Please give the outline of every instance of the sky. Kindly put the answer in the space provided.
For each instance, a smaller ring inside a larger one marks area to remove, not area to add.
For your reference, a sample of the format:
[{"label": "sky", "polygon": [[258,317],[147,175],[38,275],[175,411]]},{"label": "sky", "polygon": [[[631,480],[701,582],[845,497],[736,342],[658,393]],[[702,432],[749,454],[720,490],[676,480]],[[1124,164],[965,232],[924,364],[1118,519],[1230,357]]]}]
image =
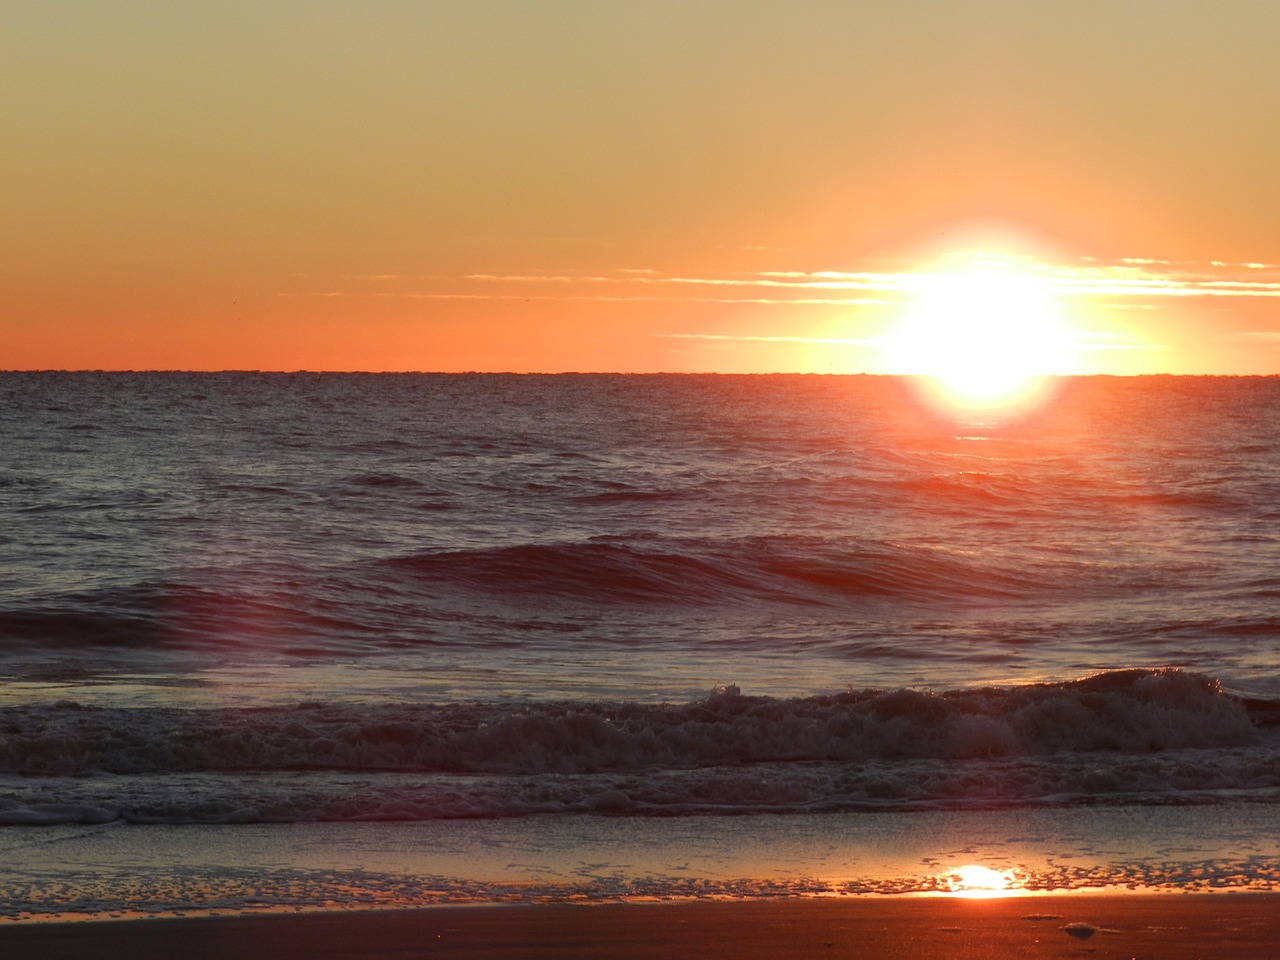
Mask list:
[{"label": "sky", "polygon": [[[1272,0],[980,0],[495,2],[491,0],[217,0],[8,0],[0,15],[0,368],[513,371],[920,372],[912,344],[944,328],[961,340],[1006,336],[981,326],[982,303],[951,312],[935,293],[940,279],[994,273],[1051,301],[1062,346],[1057,372],[1280,374],[1280,72],[1274,60],[1280,5]],[[975,285],[1006,301],[1003,282]]]}]

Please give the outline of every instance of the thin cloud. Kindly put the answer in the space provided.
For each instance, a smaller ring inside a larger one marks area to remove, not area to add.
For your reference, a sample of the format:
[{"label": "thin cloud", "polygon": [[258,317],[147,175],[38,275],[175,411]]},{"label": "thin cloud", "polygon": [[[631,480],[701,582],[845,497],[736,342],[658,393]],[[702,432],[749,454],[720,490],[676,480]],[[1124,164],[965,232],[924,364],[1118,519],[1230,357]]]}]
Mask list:
[{"label": "thin cloud", "polygon": [[467,274],[462,279],[476,281],[534,283],[556,283],[616,281],[616,279],[599,277],[573,277],[566,275],[505,275],[483,274]]},{"label": "thin cloud", "polygon": [[694,333],[658,333],[653,335],[661,338],[706,340],[715,341],[746,341],[751,342],[828,344],[858,346],[880,346],[883,342],[883,338],[856,338],[814,337],[791,335],[741,335]]},{"label": "thin cloud", "polygon": [[683,277],[669,277],[656,281],[676,284],[757,287],[781,289],[871,290],[889,292],[906,290],[910,284],[903,281],[910,275],[869,274],[824,272],[822,273],[800,274],[793,278],[782,278],[775,275],[756,275],[745,277],[715,278]]},{"label": "thin cloud", "polygon": [[[437,276],[407,277],[390,273],[361,275],[352,278],[381,282],[397,280],[432,284],[436,290],[377,291],[369,295],[431,300],[563,300],[568,301],[729,303],[786,305],[877,306],[906,301],[957,266],[968,264],[985,269],[1010,268],[1014,274],[1046,285],[1056,297],[1091,298],[1097,306],[1124,309],[1149,309],[1150,301],[1162,298],[1280,298],[1280,266],[1259,262],[1175,261],[1151,257],[1127,257],[1108,262],[1084,256],[1072,264],[1041,263],[1027,258],[982,252],[945,258],[943,267],[930,270],[778,270],[702,275],[661,273],[651,268],[624,268],[611,273],[476,273],[453,277]],[[501,290],[511,286],[563,288],[555,294]],[[724,290],[724,295],[687,295],[679,290],[698,287]],[[616,292],[587,292],[591,288],[614,287]],[[452,290],[439,288],[446,283],[471,287]],[[655,294],[664,287],[670,293]]]},{"label": "thin cloud", "polygon": [[662,276],[648,272],[628,271],[626,276],[547,274],[470,274],[462,276],[463,280],[497,283],[603,283],[645,285],[697,285],[786,289],[849,289],[898,290],[904,289],[903,278],[909,275],[825,272],[817,273],[783,272],[769,272],[732,276],[709,277],[687,276]]},{"label": "thin cloud", "polygon": [[[380,298],[430,300],[465,300],[488,301],[615,302],[705,303],[787,305],[882,305],[886,301],[864,298],[788,298],[784,299],[755,297],[703,297],[636,295],[559,295],[504,293],[464,293],[380,292],[371,295]],[[342,296],[347,294],[327,294],[331,296]]]},{"label": "thin cloud", "polygon": [[[1262,263],[1232,263],[1220,260],[1203,263],[1166,261],[1149,258],[1125,258],[1108,266],[1095,260],[1080,268],[1049,268],[1045,276],[1060,294],[1121,298],[1176,297],[1280,298],[1280,267]],[[1278,273],[1274,279],[1259,278],[1258,274],[1265,271]]]},{"label": "thin cloud", "polygon": [[[1110,264],[1086,257],[1076,266],[1043,264],[1003,257],[990,256],[974,258],[978,264],[991,265],[1013,262],[1019,271],[1039,279],[1060,296],[1088,296],[1105,298],[1198,297],[1280,298],[1280,274],[1275,279],[1257,279],[1258,271],[1280,271],[1280,267],[1261,263],[1232,264],[1221,261],[1199,264],[1142,257],[1123,258]],[[492,283],[524,283],[704,286],[781,291],[864,291],[908,296],[937,277],[937,271],[771,271],[715,276],[661,275],[651,271],[630,270],[617,275],[525,274],[469,274],[462,280]],[[1227,275],[1234,271],[1248,272],[1248,278]],[[773,302],[796,302],[790,299],[769,299]]]}]

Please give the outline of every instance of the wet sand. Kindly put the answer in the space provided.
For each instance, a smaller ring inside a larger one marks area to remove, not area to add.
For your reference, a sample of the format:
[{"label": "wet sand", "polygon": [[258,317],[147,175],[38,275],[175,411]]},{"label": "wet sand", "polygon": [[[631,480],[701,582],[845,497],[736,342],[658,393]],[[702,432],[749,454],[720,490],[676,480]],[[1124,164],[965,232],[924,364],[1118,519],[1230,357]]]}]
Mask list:
[{"label": "wet sand", "polygon": [[273,960],[435,957],[604,959],[665,957],[820,958],[1075,958],[1270,960],[1280,956],[1280,894],[1038,896],[984,900],[948,898],[851,898],[777,901],[453,907],[409,910],[72,922],[17,922],[0,926],[0,955],[9,958],[131,958],[269,958]]}]

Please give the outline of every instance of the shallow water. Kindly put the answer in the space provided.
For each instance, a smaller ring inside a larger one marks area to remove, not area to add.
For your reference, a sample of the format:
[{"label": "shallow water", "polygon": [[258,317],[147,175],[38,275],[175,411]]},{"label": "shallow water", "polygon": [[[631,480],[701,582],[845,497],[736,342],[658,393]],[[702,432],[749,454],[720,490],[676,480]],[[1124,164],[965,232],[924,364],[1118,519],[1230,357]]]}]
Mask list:
[{"label": "shallow water", "polygon": [[0,832],[0,854],[11,867],[1,882],[0,919],[163,914],[182,912],[408,907],[452,903],[584,900],[749,898],[963,892],[960,868],[977,863],[1008,877],[1008,892],[1273,890],[1280,886],[1280,822],[1274,805],[1232,804],[1173,808],[1091,807],[1043,810],[682,818],[552,817],[407,823],[253,825],[222,829],[194,826],[71,826]]}]

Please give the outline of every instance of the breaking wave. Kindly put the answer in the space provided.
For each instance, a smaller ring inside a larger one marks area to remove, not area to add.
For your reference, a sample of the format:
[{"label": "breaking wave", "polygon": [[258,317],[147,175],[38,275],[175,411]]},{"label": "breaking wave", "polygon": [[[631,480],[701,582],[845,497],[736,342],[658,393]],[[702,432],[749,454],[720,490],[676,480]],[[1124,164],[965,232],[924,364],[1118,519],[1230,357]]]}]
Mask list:
[{"label": "breaking wave", "polygon": [[568,702],[344,705],[305,704],[236,710],[118,709],[63,704],[6,708],[0,715],[0,775],[10,788],[0,806],[0,823],[129,820],[419,819],[577,812],[649,814],[921,808],[1106,801],[1182,802],[1279,791],[1275,703],[1241,701],[1204,676],[1173,670],[1128,670],[1062,683],[935,692],[871,690],[793,699],[747,696],[729,686],[693,703]]}]

